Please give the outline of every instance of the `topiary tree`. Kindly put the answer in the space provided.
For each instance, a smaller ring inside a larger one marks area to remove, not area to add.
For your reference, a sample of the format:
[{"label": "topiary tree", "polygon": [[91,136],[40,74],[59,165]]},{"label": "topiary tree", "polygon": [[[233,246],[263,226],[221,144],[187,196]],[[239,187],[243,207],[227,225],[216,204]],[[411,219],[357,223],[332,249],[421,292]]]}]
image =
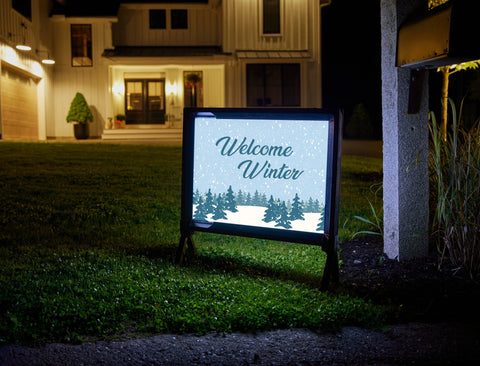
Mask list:
[{"label": "topiary tree", "polygon": [[85,123],[89,123],[93,122],[93,116],[89,107],[84,97],[81,93],[77,92],[74,98],[71,103],[70,108],[66,120],[68,122],[76,122],[81,124]]}]

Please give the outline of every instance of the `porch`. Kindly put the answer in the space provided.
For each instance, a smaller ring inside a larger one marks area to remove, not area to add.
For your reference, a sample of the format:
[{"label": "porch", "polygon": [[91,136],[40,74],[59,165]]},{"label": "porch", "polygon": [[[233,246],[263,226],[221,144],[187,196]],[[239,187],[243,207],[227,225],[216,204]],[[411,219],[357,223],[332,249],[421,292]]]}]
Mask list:
[{"label": "porch", "polygon": [[181,145],[183,129],[176,125],[169,128],[163,126],[153,125],[136,125],[134,126],[127,126],[124,128],[105,129],[102,134],[101,139],[107,141],[117,140],[120,141],[154,141],[158,143],[165,142],[165,143]]}]

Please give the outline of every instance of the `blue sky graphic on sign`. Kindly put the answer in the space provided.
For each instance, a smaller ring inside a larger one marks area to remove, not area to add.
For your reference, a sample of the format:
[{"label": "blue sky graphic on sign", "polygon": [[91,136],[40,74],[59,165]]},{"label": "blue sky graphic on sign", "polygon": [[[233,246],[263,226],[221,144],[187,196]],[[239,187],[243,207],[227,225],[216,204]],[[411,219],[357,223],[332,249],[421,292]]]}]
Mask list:
[{"label": "blue sky graphic on sign", "polygon": [[259,119],[222,119],[196,116],[195,123],[196,134],[194,139],[193,210],[195,220],[277,228],[282,229],[315,232],[323,232],[323,221],[325,206],[329,121],[307,120],[290,121]]}]

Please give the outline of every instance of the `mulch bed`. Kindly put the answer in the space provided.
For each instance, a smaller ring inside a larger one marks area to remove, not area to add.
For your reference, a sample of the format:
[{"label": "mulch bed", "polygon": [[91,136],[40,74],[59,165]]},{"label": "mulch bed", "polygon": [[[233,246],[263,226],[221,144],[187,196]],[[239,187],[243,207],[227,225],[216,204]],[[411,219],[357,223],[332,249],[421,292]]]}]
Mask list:
[{"label": "mulch bed", "polygon": [[429,322],[442,321],[456,321],[479,322],[480,296],[480,284],[472,279],[463,271],[448,263],[443,264],[439,270],[437,253],[432,253],[426,258],[410,260],[400,262],[388,259],[383,253],[383,240],[379,237],[373,236],[340,244],[340,286],[348,291],[381,304],[398,306],[398,321],[425,321]]}]

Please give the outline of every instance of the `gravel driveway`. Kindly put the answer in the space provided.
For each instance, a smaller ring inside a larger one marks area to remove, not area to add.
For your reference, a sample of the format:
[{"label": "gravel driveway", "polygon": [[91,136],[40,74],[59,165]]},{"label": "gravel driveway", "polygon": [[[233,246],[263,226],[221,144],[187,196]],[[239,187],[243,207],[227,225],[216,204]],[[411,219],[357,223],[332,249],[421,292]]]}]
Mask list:
[{"label": "gravel driveway", "polygon": [[231,365],[404,365],[408,364],[431,365],[472,365],[480,363],[480,336],[478,329],[457,323],[434,324],[410,323],[393,326],[383,331],[373,331],[355,327],[346,327],[337,333],[316,332],[304,329],[282,330],[252,334],[235,333],[226,335],[210,334],[201,336],[191,335],[159,335],[153,337],[116,342],[87,342],[80,345],[52,344],[37,348],[10,346],[0,348],[0,366],[67,365]]}]

